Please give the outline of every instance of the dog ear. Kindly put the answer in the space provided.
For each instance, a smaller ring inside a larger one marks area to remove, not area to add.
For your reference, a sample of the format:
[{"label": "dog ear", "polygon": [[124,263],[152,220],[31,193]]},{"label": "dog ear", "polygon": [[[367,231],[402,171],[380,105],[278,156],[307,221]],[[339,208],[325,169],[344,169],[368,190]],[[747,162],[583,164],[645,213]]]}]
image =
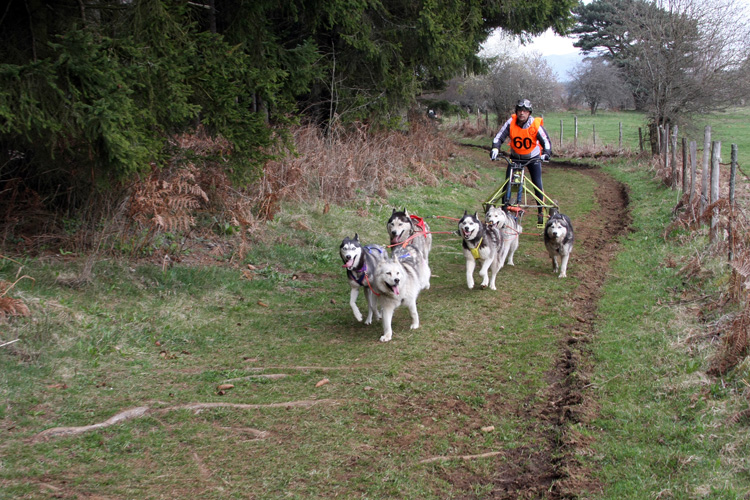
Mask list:
[{"label": "dog ear", "polygon": [[479,212],[475,211],[474,216],[474,218],[478,220],[478,213]]},{"label": "dog ear", "polygon": [[358,233],[355,233],[354,238],[355,241],[359,241]]},{"label": "dog ear", "polygon": [[396,212],[395,206],[392,210],[392,214],[391,215],[395,214]]}]

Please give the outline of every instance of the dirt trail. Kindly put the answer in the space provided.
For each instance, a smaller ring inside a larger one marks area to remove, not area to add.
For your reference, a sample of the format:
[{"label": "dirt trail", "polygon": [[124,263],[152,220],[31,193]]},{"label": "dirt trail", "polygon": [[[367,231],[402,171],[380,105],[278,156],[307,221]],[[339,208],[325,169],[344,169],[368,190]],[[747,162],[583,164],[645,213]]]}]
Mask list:
[{"label": "dirt trail", "polygon": [[493,489],[492,498],[510,499],[527,498],[546,498],[553,499],[576,498],[584,491],[596,491],[600,488],[578,461],[576,451],[586,447],[586,443],[573,429],[572,424],[588,420],[595,410],[594,405],[586,391],[590,369],[590,353],[587,345],[595,333],[597,317],[596,305],[602,293],[602,287],[611,261],[618,249],[618,237],[627,232],[631,222],[626,187],[597,168],[566,163],[556,163],[554,169],[572,169],[592,178],[596,183],[595,192],[599,207],[584,220],[576,221],[576,275],[580,277],[580,283],[573,295],[575,323],[561,326],[567,331],[558,332],[562,338],[556,367],[546,376],[549,384],[544,399],[527,409],[525,419],[543,423],[537,427],[541,437],[546,443],[544,449],[529,456],[527,450],[519,452],[518,461],[511,460],[505,469],[494,476],[503,478]]}]

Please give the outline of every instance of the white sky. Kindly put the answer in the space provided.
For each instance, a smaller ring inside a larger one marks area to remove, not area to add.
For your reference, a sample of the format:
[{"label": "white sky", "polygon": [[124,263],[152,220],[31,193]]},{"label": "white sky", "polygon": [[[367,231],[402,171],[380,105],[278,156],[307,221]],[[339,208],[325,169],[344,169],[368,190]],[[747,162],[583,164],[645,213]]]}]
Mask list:
[{"label": "white sky", "polygon": [[[550,28],[542,35],[534,38],[532,42],[518,48],[523,52],[539,52],[542,56],[567,54],[579,52],[573,45],[575,39],[556,35]],[[505,37],[499,29],[494,32],[483,46],[482,55],[489,56],[493,56],[498,54],[503,46],[507,44],[511,44],[518,45],[518,42]]]},{"label": "white sky", "polygon": [[534,38],[533,42],[525,46],[520,50],[525,51],[535,51],[545,55],[557,55],[568,54],[578,52],[579,49],[573,46],[575,38],[570,37],[561,37],[557,35],[550,28],[541,36]]},{"label": "white sky", "polygon": [[[542,56],[557,55],[565,55],[578,52],[580,50],[573,46],[576,37],[561,37],[557,35],[549,28],[543,35],[534,38],[532,42],[520,47],[521,52],[529,52],[534,51],[539,52]],[[502,42],[503,36],[496,29],[496,33],[492,34],[484,45],[482,55],[492,56],[497,54],[497,47],[509,42]],[[744,9],[746,14],[750,9],[750,0],[734,0],[738,9],[738,15],[743,14],[740,10]],[[589,3],[591,0],[584,0],[584,3]]]}]

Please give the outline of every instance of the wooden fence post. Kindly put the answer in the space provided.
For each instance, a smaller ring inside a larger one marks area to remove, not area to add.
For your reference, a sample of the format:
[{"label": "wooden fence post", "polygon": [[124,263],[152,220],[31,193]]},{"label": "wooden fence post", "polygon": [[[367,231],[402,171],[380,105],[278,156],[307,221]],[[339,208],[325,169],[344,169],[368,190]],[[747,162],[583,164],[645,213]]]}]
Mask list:
[{"label": "wooden fence post", "polygon": [[639,147],[641,154],[644,150],[643,139],[643,132],[641,127],[638,128],[639,140]]},{"label": "wooden fence post", "polygon": [[594,123],[593,126],[593,146],[596,146],[596,128]]},{"label": "wooden fence post", "polygon": [[622,150],[623,146],[623,127],[622,122],[619,122],[619,145],[618,149],[621,150]]},{"label": "wooden fence post", "polygon": [[695,180],[696,176],[697,154],[697,145],[695,141],[690,141],[690,183],[689,200],[688,202],[691,207],[694,199],[695,193]]},{"label": "wooden fence post", "polygon": [[663,153],[662,148],[662,142],[663,126],[659,124],[656,128],[657,150],[660,157]]},{"label": "wooden fence post", "polygon": [[[711,179],[710,198],[709,203],[712,205],[718,201],[720,193],[719,186],[720,179],[721,141],[712,141],[711,160]],[[718,207],[714,207],[712,211],[710,230],[710,241],[715,243],[718,239],[719,233],[718,221],[719,223],[719,212]]]},{"label": "wooden fence post", "polygon": [[661,160],[665,171],[669,171],[669,125],[664,125],[664,128],[662,129],[661,150]]},{"label": "wooden fence post", "polygon": [[560,146],[562,149],[563,143],[563,121],[561,118],[560,123]]},{"label": "wooden fence post", "polygon": [[671,175],[671,189],[676,191],[678,184],[678,178],[677,157],[676,159],[677,151],[677,143],[678,127],[676,124],[672,129],[672,133],[670,139],[670,143],[671,149],[670,153]]},{"label": "wooden fence post", "polygon": [[736,144],[731,144],[731,157],[729,197],[730,207],[730,212],[728,232],[728,245],[729,249],[728,256],[729,261],[733,261],[733,248],[734,244],[733,237],[733,233],[735,201],[735,193],[736,175],[737,163],[738,149]]},{"label": "wooden fence post", "polygon": [[688,163],[689,155],[687,147],[687,140],[684,136],[682,139],[682,190],[683,194],[688,193],[688,184],[689,180],[688,167]]},{"label": "wooden fence post", "polygon": [[574,116],[574,149],[577,149],[578,137],[578,121],[577,116]]},{"label": "wooden fence post", "polygon": [[709,194],[709,186],[708,184],[710,163],[711,145],[711,126],[707,125],[704,130],[704,146],[702,160],[702,178],[701,191],[700,216],[702,217],[708,204]]}]

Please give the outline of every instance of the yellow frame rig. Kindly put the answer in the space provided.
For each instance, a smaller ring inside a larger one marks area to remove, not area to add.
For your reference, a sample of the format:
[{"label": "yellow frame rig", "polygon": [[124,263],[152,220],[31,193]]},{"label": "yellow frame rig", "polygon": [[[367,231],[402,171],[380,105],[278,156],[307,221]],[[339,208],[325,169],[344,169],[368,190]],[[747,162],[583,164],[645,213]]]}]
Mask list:
[{"label": "yellow frame rig", "polygon": [[[506,206],[510,208],[515,208],[519,218],[522,216],[526,209],[535,208],[546,208],[546,218],[559,210],[558,204],[547,195],[544,191],[540,189],[530,180],[525,176],[525,165],[505,158],[511,168],[511,174],[493,193],[483,204],[483,208],[485,212],[492,206]],[[511,203],[514,187],[516,190],[516,203]],[[536,191],[540,191],[542,195],[541,199],[536,196]],[[529,204],[529,197],[534,200],[537,204]],[[506,197],[506,186],[510,191]],[[545,225],[537,226],[543,228]],[[503,200],[506,199],[507,203]]]}]

